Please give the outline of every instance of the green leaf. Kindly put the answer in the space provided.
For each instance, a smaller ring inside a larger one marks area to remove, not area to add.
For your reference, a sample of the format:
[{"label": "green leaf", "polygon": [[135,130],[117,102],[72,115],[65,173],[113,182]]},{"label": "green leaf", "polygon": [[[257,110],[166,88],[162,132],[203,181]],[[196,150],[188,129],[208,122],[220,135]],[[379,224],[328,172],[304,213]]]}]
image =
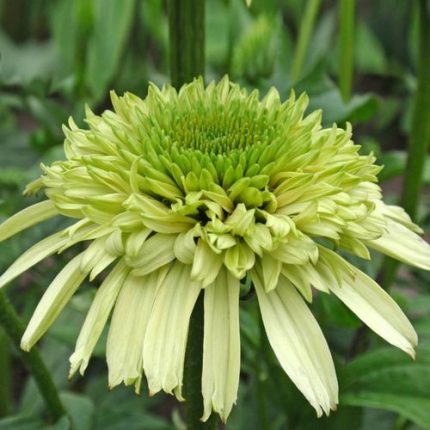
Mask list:
[{"label": "green leaf", "polygon": [[72,425],[74,429],[85,430],[91,430],[93,427],[95,408],[93,401],[89,397],[73,393],[67,393],[65,392],[61,394],[61,399],[64,405],[71,420]]},{"label": "green leaf", "polygon": [[[394,150],[382,153],[378,158],[378,164],[384,165],[384,168],[379,175],[379,180],[382,182],[393,178],[399,176],[403,174],[406,166],[407,159],[407,155],[406,151]],[[430,183],[430,155],[426,160],[424,168],[423,177],[423,183],[428,184]]]},{"label": "green leaf", "polygon": [[24,415],[15,415],[17,416],[7,417],[0,420],[0,430],[70,430],[71,428],[69,419],[66,415],[54,424],[48,425],[42,420],[38,416]]},{"label": "green leaf", "polygon": [[389,151],[382,154],[378,158],[378,164],[385,166],[379,175],[379,180],[382,182],[393,178],[399,176],[403,174],[406,162],[406,155],[405,151]]},{"label": "green leaf", "polygon": [[348,364],[343,375],[343,381],[340,399],[342,405],[369,407],[383,409],[395,412],[410,420],[425,429],[430,429],[430,348],[419,348],[417,355],[417,359],[414,363],[405,355],[390,348],[372,352],[360,357]]},{"label": "green leaf", "polygon": [[24,415],[16,415],[18,416],[7,417],[0,420],[0,430],[38,430],[42,428],[42,423],[40,419],[32,416]]},{"label": "green leaf", "polygon": [[88,53],[86,75],[86,80],[92,91],[96,99],[99,99],[104,93],[112,78],[118,69],[121,58],[121,54],[130,31],[133,18],[134,18],[135,0],[125,0],[121,1],[113,0],[94,0],[95,19],[94,26],[88,48]]},{"label": "green leaf", "polygon": [[46,81],[53,73],[55,69],[57,59],[55,53],[53,44],[50,42],[26,42],[25,44],[17,45],[10,40],[4,33],[0,31],[1,60],[0,77],[0,82],[7,85],[27,85],[35,80]]},{"label": "green leaf", "polygon": [[369,26],[362,22],[359,22],[357,28],[356,37],[354,49],[355,49],[355,62],[358,70],[365,73],[383,74],[387,68],[387,63],[382,45],[376,37]]},{"label": "green leaf", "polygon": [[375,96],[368,94],[353,96],[349,102],[344,103],[338,89],[335,88],[320,94],[316,94],[311,97],[308,111],[310,112],[319,108],[323,109],[323,120],[325,124],[331,124],[334,122],[350,121],[355,123],[367,121],[375,115],[378,109],[378,100]]}]

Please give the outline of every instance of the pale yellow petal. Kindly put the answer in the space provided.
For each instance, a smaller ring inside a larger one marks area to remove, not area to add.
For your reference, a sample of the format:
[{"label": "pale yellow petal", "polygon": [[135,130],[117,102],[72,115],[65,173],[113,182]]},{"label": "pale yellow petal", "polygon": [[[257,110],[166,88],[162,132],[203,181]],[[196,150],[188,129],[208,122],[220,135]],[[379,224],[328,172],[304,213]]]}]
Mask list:
[{"label": "pale yellow petal", "polygon": [[[415,331],[411,324],[398,305],[378,284],[365,274],[344,260],[332,251],[320,249],[322,260],[317,269],[320,265],[325,264],[338,272],[341,278],[341,285],[335,282],[328,285],[329,289],[367,325],[374,331],[388,342],[403,350],[413,357],[415,355],[414,348],[417,344],[418,339]],[[350,276],[351,270],[355,276]]]},{"label": "pale yellow petal", "polygon": [[213,410],[219,414],[222,420],[226,421],[236,400],[239,383],[240,367],[240,341],[239,318],[239,300],[240,282],[230,274],[224,267],[214,282],[206,288],[204,299],[204,336],[203,357],[202,390],[204,402],[204,414],[201,420],[206,421]]},{"label": "pale yellow petal", "polygon": [[119,294],[113,314],[108,336],[106,354],[109,372],[109,386],[112,388],[123,382],[127,385],[136,384],[136,392],[140,392],[140,386],[143,370],[143,342],[156,293],[159,286],[166,276],[167,268],[162,268],[143,277],[128,276]]},{"label": "pale yellow petal", "polygon": [[118,294],[122,287],[129,271],[129,269],[123,261],[119,261],[109,274],[98,289],[85,320],[76,343],[75,351],[70,358],[71,367],[70,372],[72,376],[78,369],[82,375],[87,367],[93,350],[101,334],[117,298]]},{"label": "pale yellow petal", "polygon": [[128,264],[133,268],[133,276],[144,276],[172,261],[175,257],[174,250],[174,245],[177,235],[157,233],[148,239],[144,241],[138,255],[134,258],[127,258],[130,256],[126,256]]},{"label": "pale yellow petal", "polygon": [[32,346],[36,343],[52,324],[61,312],[74,293],[83,281],[87,274],[80,269],[81,258],[81,254],[72,259],[55,278],[47,289],[39,303],[26,329],[21,341],[21,348],[26,351],[30,350]]},{"label": "pale yellow petal", "polygon": [[387,221],[387,228],[388,232],[382,235],[379,239],[366,241],[367,245],[372,248],[391,257],[403,262],[426,270],[430,270],[430,245],[419,236],[408,228],[403,225],[389,219]]},{"label": "pale yellow petal", "polygon": [[182,381],[189,322],[191,314],[201,289],[200,283],[191,280],[189,266],[176,262],[172,267],[164,281],[157,292],[144,340],[143,355],[143,364],[149,387],[150,393],[154,394],[162,390],[168,393],[174,392],[179,400],[183,400],[182,393]]},{"label": "pale yellow petal", "polygon": [[261,273],[253,269],[252,275],[265,328],[269,341],[283,369],[315,409],[320,417],[324,411],[327,415],[335,409],[338,402],[338,385],[334,367],[330,352],[320,327],[295,288],[285,277],[281,276],[277,287],[269,293],[265,292]]},{"label": "pale yellow petal", "polygon": [[26,251],[19,257],[14,262],[2,275],[0,278],[0,287],[2,287],[17,277],[21,274],[47,257],[55,253],[67,243],[70,239],[62,232],[58,232],[40,241]]},{"label": "pale yellow petal", "polygon": [[7,219],[0,225],[0,242],[5,240],[14,235],[36,224],[46,220],[58,214],[58,211],[51,200],[45,200],[24,209]]},{"label": "pale yellow petal", "polygon": [[202,287],[204,288],[213,282],[217,276],[222,265],[223,261],[222,255],[215,253],[207,244],[203,239],[199,239],[194,256],[191,274],[191,278],[202,283]]}]

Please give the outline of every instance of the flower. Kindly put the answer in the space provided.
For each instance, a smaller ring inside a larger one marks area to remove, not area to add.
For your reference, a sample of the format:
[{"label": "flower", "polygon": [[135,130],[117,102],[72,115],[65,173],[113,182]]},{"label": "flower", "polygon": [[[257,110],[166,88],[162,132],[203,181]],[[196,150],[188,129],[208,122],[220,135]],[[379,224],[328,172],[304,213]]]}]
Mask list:
[{"label": "flower", "polygon": [[109,266],[111,270],[98,289],[79,336],[71,362],[71,374],[85,371],[97,340],[112,313],[106,349],[110,386],[135,384],[137,392],[145,374],[151,394],[163,390],[182,400],[182,380],[189,319],[199,294],[204,291],[204,331],[202,389],[205,421],[214,410],[226,421],[237,396],[240,366],[239,297],[241,280],[250,276],[257,297],[268,339],[283,369],[320,415],[334,409],[338,401],[338,385],[330,352],[324,336],[306,303],[312,301],[313,289],[335,295],[375,332],[413,357],[418,336],[397,304],[374,281],[339,255],[337,248],[369,260],[369,247],[422,269],[430,269],[430,246],[417,235],[420,230],[400,207],[383,204],[377,181],[378,168],[372,155],[360,155],[351,138],[351,129],[321,128],[321,111],[304,116],[308,101],[306,94],[296,99],[293,93],[283,104],[274,88],[261,101],[257,91],[248,93],[225,78],[218,84],[212,83],[205,87],[201,79],[184,86],[178,91],[167,85],[160,90],[152,84],[145,100],[128,93],[121,97],[112,92],[113,110],[98,116],[87,110],[88,130],[79,129],[71,119],[64,129],[66,159],[43,167],[43,175],[26,189],[30,194],[42,188],[48,198],[14,215],[0,226],[1,241],[35,224],[61,214],[77,221],[71,226],[42,240],[19,257],[0,278],[1,287],[42,259],[84,241],[90,245],[66,264],[45,292],[32,317],[22,339],[22,349],[29,350],[46,331],[87,276],[91,281]]}]

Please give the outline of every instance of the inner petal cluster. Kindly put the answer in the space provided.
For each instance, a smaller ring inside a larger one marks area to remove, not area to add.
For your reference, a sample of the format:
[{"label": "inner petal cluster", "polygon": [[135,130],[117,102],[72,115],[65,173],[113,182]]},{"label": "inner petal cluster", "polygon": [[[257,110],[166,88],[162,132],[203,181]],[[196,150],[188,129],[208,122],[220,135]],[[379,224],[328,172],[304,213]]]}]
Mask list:
[{"label": "inner petal cluster", "polygon": [[137,232],[144,232],[149,240],[154,234],[177,234],[179,243],[186,241],[186,247],[176,245],[174,257],[185,261],[184,252],[197,253],[193,275],[208,285],[216,273],[203,274],[200,268],[213,261],[215,270],[223,265],[238,279],[254,266],[256,256],[263,258],[267,253],[283,263],[315,261],[318,253],[314,238],[330,239],[334,244],[363,257],[369,257],[365,241],[381,237],[386,221],[374,210],[381,197],[379,188],[375,183],[379,167],[373,164],[375,157],[358,155],[358,146],[352,143],[350,130],[321,128],[320,111],[305,117],[307,98],[304,94],[297,101],[294,94],[283,104],[273,88],[261,102],[256,91],[249,93],[225,79],[217,85],[211,83],[206,89],[199,80],[178,92],[170,87],[158,88],[151,86],[145,101],[129,93],[121,98],[111,94],[115,112],[107,111],[99,117],[87,111],[88,130],[81,130],[71,121],[65,132],[67,137],[65,145],[68,160],[46,167],[42,182],[47,194],[61,213],[100,225],[111,226],[132,268],[141,262],[134,240]]}]

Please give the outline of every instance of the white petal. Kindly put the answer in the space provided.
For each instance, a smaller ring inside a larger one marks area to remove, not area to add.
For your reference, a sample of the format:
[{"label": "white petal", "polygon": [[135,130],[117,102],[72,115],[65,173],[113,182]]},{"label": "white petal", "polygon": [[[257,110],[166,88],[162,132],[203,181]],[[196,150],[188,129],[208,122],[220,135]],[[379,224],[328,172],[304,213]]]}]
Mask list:
[{"label": "white petal", "polygon": [[109,274],[98,289],[77,340],[75,351],[70,358],[71,367],[70,372],[72,376],[79,368],[81,375],[85,372],[93,350],[102,332],[113,307],[119,292],[123,285],[129,269],[123,261],[119,261]]},{"label": "white petal", "polygon": [[214,283],[206,288],[204,298],[204,336],[203,357],[202,390],[204,402],[204,414],[201,420],[206,421],[213,410],[221,415],[221,419],[225,422],[236,400],[239,382],[240,368],[240,341],[239,318],[239,294],[240,282],[230,274],[227,270],[223,267]]},{"label": "white petal", "polygon": [[38,223],[48,219],[58,214],[58,211],[51,200],[46,200],[24,209],[16,214],[5,220],[0,226],[0,242]]},{"label": "white petal", "polygon": [[[329,289],[367,325],[374,331],[388,342],[400,348],[413,357],[415,356],[414,348],[417,344],[417,336],[411,324],[398,305],[375,281],[331,251],[320,248],[320,253],[322,256],[321,264],[330,260],[327,266],[338,272],[342,279],[342,284],[333,283],[329,285]],[[354,273],[354,276],[350,276],[351,269]]]},{"label": "white petal", "polygon": [[64,232],[61,231],[46,238],[37,243],[22,254],[3,274],[0,278],[0,287],[2,287],[39,262],[48,256],[55,253],[69,241],[69,238],[64,236]]},{"label": "white petal", "polygon": [[26,351],[30,350],[31,348],[47,330],[58,316],[71,297],[83,281],[87,274],[80,269],[81,258],[82,253],[72,259],[61,271],[50,284],[39,303],[26,329],[21,342],[21,348]]},{"label": "white petal", "polygon": [[322,415],[323,411],[328,415],[331,409],[335,409],[338,402],[338,386],[334,367],[330,352],[321,329],[299,294],[294,287],[285,277],[281,276],[277,288],[269,293],[265,292],[261,276],[257,271],[253,269],[252,276],[256,290],[263,321],[269,341],[283,369],[307,399],[317,412],[318,416]]},{"label": "white petal", "polygon": [[430,270],[430,245],[419,236],[404,226],[388,219],[387,222],[387,226],[388,232],[378,239],[367,241],[366,244],[378,251],[405,263],[427,270]]},{"label": "white petal", "polygon": [[167,268],[162,268],[144,277],[137,277],[129,276],[125,282],[119,294],[113,314],[108,336],[106,353],[109,372],[109,384],[111,388],[123,382],[127,385],[136,384],[136,392],[140,392],[140,386],[143,370],[143,342],[157,289],[167,273]]},{"label": "white petal", "polygon": [[190,280],[190,267],[176,261],[157,293],[144,340],[143,357],[144,370],[147,377],[150,393],[154,394],[161,390],[170,393],[174,391],[178,399],[183,400],[181,392],[184,362],[190,316],[201,289],[200,283]]}]

